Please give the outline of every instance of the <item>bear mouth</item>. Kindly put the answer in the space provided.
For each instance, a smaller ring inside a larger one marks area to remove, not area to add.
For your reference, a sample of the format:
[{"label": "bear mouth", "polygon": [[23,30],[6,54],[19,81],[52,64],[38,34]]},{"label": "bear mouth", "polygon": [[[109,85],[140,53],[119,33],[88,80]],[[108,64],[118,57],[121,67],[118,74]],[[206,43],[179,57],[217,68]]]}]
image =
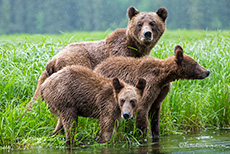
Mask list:
[{"label": "bear mouth", "polygon": [[199,76],[193,78],[195,79],[204,79],[208,77],[210,75],[201,75]]},{"label": "bear mouth", "polygon": [[145,39],[141,39],[141,43],[145,45],[146,46],[148,46],[152,44],[153,40]]},{"label": "bear mouth", "polygon": [[140,37],[142,38],[140,39],[141,41],[142,42],[146,44],[151,43],[153,40],[153,38]]},{"label": "bear mouth", "polygon": [[208,70],[206,71],[201,75],[197,77],[199,78],[197,79],[204,79],[208,77],[210,73],[210,71]]}]

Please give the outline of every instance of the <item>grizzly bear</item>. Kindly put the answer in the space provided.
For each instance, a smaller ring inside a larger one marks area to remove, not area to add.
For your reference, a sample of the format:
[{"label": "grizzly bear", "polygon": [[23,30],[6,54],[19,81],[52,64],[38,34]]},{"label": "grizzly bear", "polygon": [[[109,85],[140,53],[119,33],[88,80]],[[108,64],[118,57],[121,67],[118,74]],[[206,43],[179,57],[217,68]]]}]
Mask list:
[{"label": "grizzly bear", "polygon": [[78,116],[98,118],[100,122],[100,132],[98,140],[102,143],[109,141],[112,135],[115,121],[118,120],[118,124],[121,117],[127,119],[132,118],[136,110],[137,106],[140,102],[139,102],[142,97],[146,83],[144,79],[140,78],[135,87],[127,84],[117,78],[109,79],[95,73],[88,68],[82,66],[72,65],[73,66],[68,66],[50,76],[41,86],[41,97],[49,106],[51,113],[58,115],[59,119],[55,130],[51,135],[53,135],[59,131],[63,126],[66,133],[66,143],[69,145],[73,140],[74,135],[78,122]]},{"label": "grizzly bear", "polygon": [[[118,29],[109,35],[107,36],[105,40],[97,41],[74,43],[68,45],[64,48],[48,62],[45,70],[39,78],[36,90],[33,96],[33,100],[32,102],[36,100],[39,94],[40,85],[52,74],[56,72],[66,66],[73,65],[81,65],[93,69],[98,64],[104,60],[109,57],[116,56],[141,57],[149,54],[151,50],[156,44],[164,32],[166,28],[165,26],[168,13],[166,8],[161,8],[154,12],[140,12],[133,7],[128,7],[127,13],[129,20],[127,28],[123,29]],[[31,104],[27,107],[30,108]]]},{"label": "grizzly bear", "polygon": [[[132,85],[137,82],[138,78],[145,78],[147,82],[146,85],[145,94],[143,95],[142,102],[138,103],[137,116],[137,125],[145,134],[149,125],[148,118],[149,116],[151,120],[151,131],[153,139],[158,139],[159,133],[159,124],[161,104],[163,97],[159,96],[162,92],[162,88],[165,88],[165,86],[170,84],[170,82],[180,79],[203,79],[209,76],[210,71],[204,68],[198,64],[195,60],[183,53],[183,49],[178,44],[175,48],[175,56],[170,57],[166,59],[162,60],[147,56],[141,58],[123,57],[119,57],[109,58],[104,61],[100,64],[96,66],[94,70],[95,72],[110,78],[115,76]],[[161,98],[162,100],[157,102],[155,100]],[[165,97],[168,93],[167,91],[164,95]]]}]

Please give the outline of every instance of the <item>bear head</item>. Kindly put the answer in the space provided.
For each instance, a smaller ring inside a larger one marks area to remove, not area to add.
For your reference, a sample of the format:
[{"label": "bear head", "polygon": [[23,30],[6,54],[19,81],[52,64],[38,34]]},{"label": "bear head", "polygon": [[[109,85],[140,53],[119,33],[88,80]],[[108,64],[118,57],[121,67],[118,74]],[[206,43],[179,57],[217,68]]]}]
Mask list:
[{"label": "bear head", "polygon": [[175,51],[175,60],[178,68],[178,73],[182,80],[183,79],[203,79],[209,76],[210,72],[210,71],[199,65],[194,59],[187,55],[183,53],[183,50],[181,46],[177,45],[175,48],[174,53]]},{"label": "bear head", "polygon": [[161,8],[159,9],[155,12],[140,12],[136,9],[133,7],[129,7],[127,11],[127,16],[128,14],[129,21],[127,29],[127,34],[129,38],[133,38],[133,39],[141,44],[146,46],[151,44],[155,46],[155,45],[160,38],[164,32],[166,28],[165,27],[166,20],[168,15],[167,9],[165,8]]},{"label": "bear head", "polygon": [[128,119],[132,118],[134,114],[136,111],[138,104],[138,102],[140,102],[143,95],[146,84],[146,80],[142,78],[141,77],[135,87],[125,84],[121,83],[118,78],[114,78],[113,81],[113,85],[117,97],[118,105],[121,111],[121,118]]}]

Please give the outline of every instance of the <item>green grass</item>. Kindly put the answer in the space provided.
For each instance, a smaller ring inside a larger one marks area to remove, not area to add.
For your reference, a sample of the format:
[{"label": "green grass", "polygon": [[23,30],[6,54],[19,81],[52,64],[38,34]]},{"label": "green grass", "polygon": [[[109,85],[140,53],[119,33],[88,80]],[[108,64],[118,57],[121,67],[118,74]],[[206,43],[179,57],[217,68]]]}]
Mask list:
[{"label": "green grass", "polygon": [[[54,138],[49,136],[56,124],[57,118],[50,113],[45,102],[38,100],[33,108],[22,117],[28,101],[30,100],[36,87],[38,78],[45,67],[47,62],[61,49],[68,44],[77,41],[87,41],[104,39],[110,32],[80,32],[60,35],[14,35],[0,36],[0,120],[0,148],[28,148],[32,146],[53,147],[63,147],[65,143],[64,135],[56,135]],[[184,49],[185,53],[191,56],[203,66],[211,71],[210,76],[206,79],[202,80],[184,81],[181,80],[173,82],[171,90],[162,105],[160,126],[161,130],[161,136],[173,133],[184,133],[209,128],[223,128],[230,127],[230,112],[229,108],[230,98],[230,94],[229,90],[230,86],[230,42],[230,31],[188,31],[184,30],[172,31],[168,30],[163,36],[151,53],[152,56],[159,58],[165,58],[173,54],[175,45],[180,44]],[[116,136],[114,136],[115,144],[132,145],[137,145],[141,144],[142,139],[139,135],[139,131],[135,126],[134,120],[130,121],[122,121]],[[99,126],[98,121],[90,118],[80,118],[79,123],[79,133],[75,136],[80,138],[79,142],[83,142],[92,146],[105,146],[105,144],[101,145],[96,143],[95,139],[99,132]],[[111,146],[112,140],[109,144]]]}]

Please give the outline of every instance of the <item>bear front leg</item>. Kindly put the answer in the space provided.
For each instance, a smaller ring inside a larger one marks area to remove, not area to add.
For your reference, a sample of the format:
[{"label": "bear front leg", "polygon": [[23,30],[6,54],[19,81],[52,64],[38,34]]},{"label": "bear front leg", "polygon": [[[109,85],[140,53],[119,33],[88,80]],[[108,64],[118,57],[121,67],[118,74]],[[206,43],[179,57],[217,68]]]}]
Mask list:
[{"label": "bear front leg", "polygon": [[52,136],[56,134],[58,131],[61,135],[62,134],[64,130],[63,131],[63,126],[62,122],[60,118],[58,118],[58,121],[55,129],[51,134],[50,136]]},{"label": "bear front leg", "polygon": [[[44,71],[41,75],[38,80],[37,86],[33,96],[32,100],[30,100],[27,106],[25,111],[27,112],[27,111],[31,109],[38,97],[39,96],[40,96],[41,91],[40,87],[41,89],[41,85],[48,77],[46,71]],[[23,113],[22,118],[24,115]]]},{"label": "bear front leg", "polygon": [[153,136],[151,136],[154,141],[158,141],[159,137],[159,133],[160,127],[159,128],[160,114],[161,106],[158,107],[152,106],[150,114],[151,126],[151,135]]},{"label": "bear front leg", "polygon": [[44,81],[48,78],[47,72],[46,74],[46,71],[43,71],[38,80],[37,86],[32,99],[30,103],[29,104],[28,108],[31,108],[32,107],[32,103],[37,100],[37,98],[40,94],[40,92],[41,84],[45,82]]},{"label": "bear front leg", "polygon": [[68,110],[67,109],[66,112],[60,114],[60,116],[59,116],[62,123],[65,131],[66,133],[66,145],[68,146],[72,144],[73,144],[75,133],[76,135],[77,131],[76,129],[78,124],[78,116],[75,114],[70,110],[69,110],[71,112],[68,112]]},{"label": "bear front leg", "polygon": [[119,125],[120,121],[120,118],[114,118],[113,116],[105,116],[107,117],[100,118],[100,131],[99,136],[97,140],[100,143],[104,143],[108,142],[111,138],[113,134],[114,124],[115,124],[116,119],[118,120],[115,127],[115,131],[114,133],[116,133],[116,130]]},{"label": "bear front leg", "polygon": [[149,112],[149,116],[151,120],[151,131],[153,140],[158,141],[159,137],[159,132],[160,130],[159,125],[160,117],[161,105],[163,101],[167,95],[170,90],[170,86],[172,85],[169,84],[162,88],[162,89],[160,93],[157,98],[152,105]]},{"label": "bear front leg", "polygon": [[147,132],[149,128],[148,114],[146,110],[145,109],[142,109],[138,110],[136,121],[137,125],[137,129],[138,128],[142,131],[143,135],[143,137],[146,137],[147,136]]}]

